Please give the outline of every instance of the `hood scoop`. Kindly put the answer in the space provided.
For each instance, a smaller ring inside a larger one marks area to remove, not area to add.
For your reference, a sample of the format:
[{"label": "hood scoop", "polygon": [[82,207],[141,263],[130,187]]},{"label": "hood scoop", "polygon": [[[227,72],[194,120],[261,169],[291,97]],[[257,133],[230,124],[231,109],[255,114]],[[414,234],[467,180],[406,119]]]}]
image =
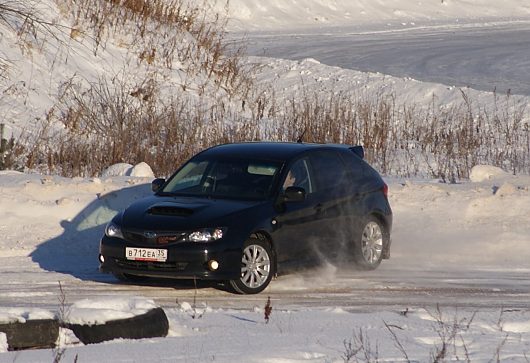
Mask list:
[{"label": "hood scoop", "polygon": [[191,209],[173,206],[153,206],[147,210],[148,213],[154,215],[180,216],[187,217],[187,216],[191,216],[193,214],[193,210]]}]

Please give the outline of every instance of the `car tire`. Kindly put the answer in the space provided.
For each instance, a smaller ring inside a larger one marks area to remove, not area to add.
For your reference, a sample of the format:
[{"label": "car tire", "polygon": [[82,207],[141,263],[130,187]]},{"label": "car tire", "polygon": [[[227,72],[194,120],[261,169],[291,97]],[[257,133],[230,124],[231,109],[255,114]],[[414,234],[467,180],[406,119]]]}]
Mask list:
[{"label": "car tire", "polygon": [[94,344],[119,338],[128,339],[137,339],[159,337],[165,337],[169,329],[169,323],[166,314],[162,308],[154,308],[143,314],[135,316],[131,318],[111,320],[103,324],[86,325],[82,324],[66,324],[65,327],[73,331],[76,337],[84,344]]},{"label": "car tire", "polygon": [[249,238],[244,244],[242,252],[241,263],[241,274],[240,278],[229,281],[229,284],[236,293],[243,294],[257,294],[264,290],[269,284],[274,274],[275,258],[270,244],[268,241],[255,238]]},{"label": "car tire", "polygon": [[36,320],[28,320],[24,323],[16,322],[0,324],[0,332],[5,333],[7,338],[8,350],[37,349],[54,348],[59,335],[59,323],[57,320],[49,319],[38,319]]},{"label": "car tire", "polygon": [[355,242],[353,247],[354,249],[353,254],[356,265],[359,269],[366,270],[374,270],[379,266],[383,258],[384,250],[389,238],[387,230],[382,222],[374,216],[370,216],[365,219],[360,230],[360,235]]}]

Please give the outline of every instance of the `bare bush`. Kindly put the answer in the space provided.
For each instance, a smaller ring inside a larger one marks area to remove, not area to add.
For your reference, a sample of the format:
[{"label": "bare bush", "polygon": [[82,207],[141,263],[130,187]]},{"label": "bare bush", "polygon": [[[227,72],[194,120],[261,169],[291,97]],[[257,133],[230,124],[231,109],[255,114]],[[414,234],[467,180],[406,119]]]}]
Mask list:
[{"label": "bare bush", "polygon": [[39,14],[38,7],[37,8],[38,2],[30,0],[23,1],[19,0],[0,0],[0,22],[13,30],[16,34],[30,36],[37,37],[37,28],[40,27],[47,29],[54,24],[44,20]]},{"label": "bare bush", "polygon": [[103,79],[85,91],[74,84],[67,87],[66,94],[61,97],[61,103],[50,118],[61,122],[65,129],[55,133],[49,122],[45,122],[37,137],[30,144],[35,146],[28,154],[26,166],[31,169],[39,169],[67,176],[97,176],[105,167],[118,162],[136,163],[144,161],[151,165],[156,175],[170,175],[178,165],[199,151],[214,144],[257,139],[258,135],[255,123],[236,114],[224,105],[224,101],[208,102],[186,95],[165,101],[159,97],[158,83],[152,78],[145,79],[140,85],[130,84],[125,75],[109,81]]},{"label": "bare bush", "polygon": [[[28,150],[27,144],[30,140],[29,135],[23,132],[20,138],[16,139],[12,136],[8,138],[5,134],[5,125],[0,123],[0,170],[10,169],[11,170],[23,171],[26,165]],[[36,138],[31,138],[32,142]]]},{"label": "bare bush", "polygon": [[[435,311],[427,311],[435,321],[435,329],[439,339],[439,344],[436,345],[431,353],[431,358],[433,363],[443,362],[450,358],[463,359],[467,362],[471,361],[469,356],[467,347],[462,335],[462,333],[468,330],[474,319],[476,313],[474,313],[469,317],[459,318],[456,311],[454,315],[449,321],[445,319],[439,306],[437,305]],[[461,344],[461,348],[457,347],[460,342]],[[458,356],[461,354],[465,355],[462,357]],[[456,338],[460,338],[459,342]]]},{"label": "bare bush", "polygon": [[[353,98],[348,94],[321,95],[316,93],[298,98],[294,97],[279,107],[278,101],[266,106],[263,113],[273,119],[282,120],[273,124],[269,138],[276,132],[279,139],[292,141],[304,133],[304,142],[326,142],[364,145],[367,150],[367,159],[384,174],[409,177],[419,175],[434,177],[446,182],[453,182],[468,177],[472,166],[479,164],[488,164],[498,166],[513,173],[530,173],[530,134],[525,107],[512,102],[509,94],[504,100],[504,109],[489,111],[484,107],[473,105],[467,94],[463,93],[463,102],[459,105],[441,108],[433,102],[429,107],[423,108],[416,105],[397,105],[393,95],[378,95],[373,98],[361,97]],[[494,94],[494,103],[499,99]]]},{"label": "bare bush", "polygon": [[267,301],[264,308],[264,319],[266,324],[268,324],[272,313],[272,306],[270,298],[270,295],[267,299]]},{"label": "bare bush", "polygon": [[[392,340],[394,344],[401,353],[407,363],[410,363],[410,360],[406,351],[404,347],[394,331],[394,328],[403,329],[397,326],[388,324],[389,323],[384,322],[385,327],[390,334],[392,338]],[[407,310],[408,312],[408,307]]]},{"label": "bare bush", "polygon": [[418,106],[396,105],[394,97],[382,95],[375,99],[354,99],[344,94],[334,95],[325,100],[317,94],[298,99],[291,99],[283,103],[269,93],[258,93],[242,102],[242,111],[222,97],[208,101],[184,95],[167,101],[160,97],[159,82],[154,78],[147,78],[138,85],[128,84],[118,77],[111,81],[103,80],[83,92],[73,92],[62,98],[61,111],[58,116],[68,132],[58,141],[50,136],[40,138],[54,142],[36,142],[41,157],[35,157],[34,149],[29,153],[27,166],[35,169],[37,160],[46,162],[49,171],[67,175],[95,175],[108,165],[119,162],[136,163],[142,161],[149,163],[158,175],[168,175],[180,164],[199,150],[219,143],[258,140],[296,141],[302,134],[305,142],[326,142],[364,145],[368,161],[384,174],[400,176],[428,176],[451,182],[468,177],[471,168],[478,164],[490,164],[518,173],[530,173],[530,133],[524,119],[524,109],[510,104],[503,111],[491,114],[481,108],[471,107],[466,97],[461,105],[443,109],[434,104],[426,109]]},{"label": "bare bush", "polygon": [[[10,29],[18,37],[18,44],[24,52],[30,53],[32,48],[41,47],[48,37],[58,40],[58,34],[68,30],[68,28],[55,22],[47,20],[45,15],[42,14],[43,6],[41,2],[33,0],[0,0],[0,23]],[[8,64],[4,58],[0,65],[0,70]]]},{"label": "bare bush", "polygon": [[342,357],[345,363],[356,362],[376,363],[379,362],[379,357],[378,346],[373,347],[366,332],[361,328],[358,332],[354,332],[352,339],[343,342],[344,347],[344,351]]}]

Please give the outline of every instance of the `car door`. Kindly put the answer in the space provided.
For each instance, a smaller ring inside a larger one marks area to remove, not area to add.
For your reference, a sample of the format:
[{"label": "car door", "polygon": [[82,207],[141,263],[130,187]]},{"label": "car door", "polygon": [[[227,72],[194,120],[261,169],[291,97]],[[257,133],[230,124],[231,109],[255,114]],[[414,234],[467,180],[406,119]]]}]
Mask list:
[{"label": "car door", "polygon": [[338,152],[334,150],[320,150],[311,154],[310,161],[314,170],[316,189],[319,191],[315,194],[317,214],[315,223],[321,234],[318,247],[324,257],[334,259],[344,253],[347,247],[352,241],[351,231],[357,216],[358,193],[356,189],[356,184],[352,179],[353,175]]},{"label": "car door", "polygon": [[317,243],[320,237],[317,222],[318,211],[314,183],[314,178],[308,157],[301,157],[289,164],[280,184],[281,192],[289,186],[294,186],[304,188],[306,197],[303,201],[284,202],[281,206],[281,212],[275,217],[276,228],[273,236],[276,244],[277,256],[280,266],[293,265],[304,263],[308,260],[314,259],[314,250],[313,246]]}]

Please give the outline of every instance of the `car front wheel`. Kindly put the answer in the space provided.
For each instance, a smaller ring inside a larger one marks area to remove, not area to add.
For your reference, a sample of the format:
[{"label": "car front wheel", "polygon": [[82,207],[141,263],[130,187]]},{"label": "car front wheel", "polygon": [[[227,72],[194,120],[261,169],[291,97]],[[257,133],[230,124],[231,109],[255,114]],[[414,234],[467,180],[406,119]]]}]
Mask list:
[{"label": "car front wheel", "polygon": [[386,230],[384,226],[377,218],[371,216],[367,218],[362,227],[361,234],[355,244],[354,249],[354,254],[356,265],[360,268],[366,270],[372,270],[378,267],[381,262],[386,239],[388,238]]},{"label": "car front wheel", "polygon": [[237,279],[229,281],[230,285],[237,293],[244,294],[255,294],[261,292],[267,287],[271,280],[273,275],[274,258],[270,244],[266,241],[261,240],[254,238],[250,238],[244,244],[241,262],[241,276]]}]

